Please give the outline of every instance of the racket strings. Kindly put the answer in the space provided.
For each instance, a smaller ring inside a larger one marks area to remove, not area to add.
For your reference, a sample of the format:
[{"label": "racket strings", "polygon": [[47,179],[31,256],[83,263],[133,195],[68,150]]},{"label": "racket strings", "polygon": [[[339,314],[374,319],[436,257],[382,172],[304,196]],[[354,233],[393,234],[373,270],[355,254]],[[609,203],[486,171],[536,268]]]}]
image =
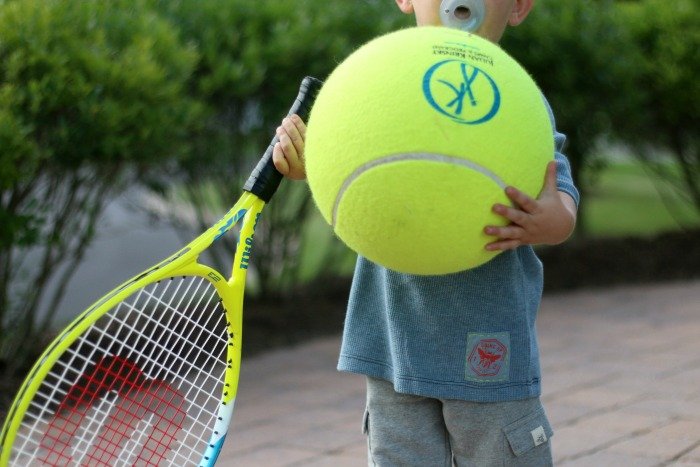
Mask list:
[{"label": "racket strings", "polygon": [[16,465],[28,465],[35,461],[50,465],[196,465],[209,442],[220,404],[226,364],[226,349],[229,341],[226,317],[216,291],[207,280],[196,277],[183,277],[164,281],[144,287],[100,318],[70,346],[53,366],[38,390],[21,424],[12,457]]}]

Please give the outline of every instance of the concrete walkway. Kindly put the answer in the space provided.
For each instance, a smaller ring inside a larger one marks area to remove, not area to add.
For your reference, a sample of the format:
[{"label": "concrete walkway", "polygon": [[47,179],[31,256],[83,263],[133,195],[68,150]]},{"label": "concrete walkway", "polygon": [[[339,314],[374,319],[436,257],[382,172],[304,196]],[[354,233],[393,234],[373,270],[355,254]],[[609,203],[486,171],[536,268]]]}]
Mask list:
[{"label": "concrete walkway", "polygon": [[[626,467],[665,466],[700,466],[700,280],[689,282],[583,291],[545,297],[538,321],[543,369],[543,400],[555,432],[552,442],[556,466]],[[364,377],[337,373],[335,368],[340,338],[334,337],[314,341],[298,347],[270,352],[244,361],[234,421],[218,465],[247,467],[302,466],[367,466],[365,440],[360,430],[364,404]]]}]

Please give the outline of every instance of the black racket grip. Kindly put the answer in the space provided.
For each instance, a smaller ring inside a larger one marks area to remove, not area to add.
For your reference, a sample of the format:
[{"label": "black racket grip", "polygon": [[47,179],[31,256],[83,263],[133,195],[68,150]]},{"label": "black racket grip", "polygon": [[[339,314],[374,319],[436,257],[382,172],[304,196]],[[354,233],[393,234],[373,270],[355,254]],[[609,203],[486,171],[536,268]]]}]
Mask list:
[{"label": "black racket grip", "polygon": [[[256,195],[264,201],[268,203],[276,191],[283,177],[276,169],[272,159],[273,149],[279,139],[276,135],[270,143],[265,152],[243,187],[244,190]],[[322,81],[312,77],[307,76],[302,81],[297,98],[289,111],[287,115],[297,114],[305,121],[306,121],[316,96],[322,85]]]}]

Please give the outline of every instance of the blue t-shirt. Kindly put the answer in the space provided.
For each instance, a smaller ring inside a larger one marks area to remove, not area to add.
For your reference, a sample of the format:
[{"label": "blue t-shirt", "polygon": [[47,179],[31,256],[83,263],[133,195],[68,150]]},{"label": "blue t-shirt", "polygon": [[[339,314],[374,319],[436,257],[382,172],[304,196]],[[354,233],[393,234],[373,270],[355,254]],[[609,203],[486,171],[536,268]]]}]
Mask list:
[{"label": "blue t-shirt", "polygon": [[[540,395],[540,364],[535,324],[543,287],[543,266],[530,245],[515,249],[503,252],[482,266],[457,273],[439,276],[424,276],[399,273],[380,266],[362,257],[358,258],[348,305],[338,369],[384,379],[393,383],[397,392],[437,398],[489,402],[523,399]],[[569,162],[561,152],[566,136],[554,130],[558,190],[569,194],[579,204],[579,194],[572,180]]]}]

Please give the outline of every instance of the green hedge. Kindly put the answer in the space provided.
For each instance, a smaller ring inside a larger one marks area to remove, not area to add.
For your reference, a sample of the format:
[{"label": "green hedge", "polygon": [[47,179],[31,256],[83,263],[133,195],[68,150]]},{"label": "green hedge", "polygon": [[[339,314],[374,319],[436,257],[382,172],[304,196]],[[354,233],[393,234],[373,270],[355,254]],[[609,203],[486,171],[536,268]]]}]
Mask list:
[{"label": "green hedge", "polygon": [[0,249],[36,237],[28,234],[41,220],[42,213],[36,205],[22,202],[30,193],[37,179],[50,173],[60,178],[60,171],[76,171],[87,165],[104,169],[112,179],[118,177],[117,169],[127,163],[144,166],[186,151],[188,136],[198,120],[200,105],[188,95],[187,85],[198,57],[196,50],[180,43],[176,28],[155,14],[138,10],[139,1],[113,0],[17,0],[0,4],[0,188],[4,192],[0,208]]},{"label": "green hedge", "polygon": [[202,105],[189,94],[190,79],[198,59],[198,51],[181,43],[177,28],[148,8],[141,0],[17,0],[0,2],[0,371],[10,375],[33,358],[34,346],[49,329],[68,282],[94,236],[97,223],[106,203],[127,186],[126,181],[141,177],[147,170],[188,152],[190,135],[201,125]]}]

